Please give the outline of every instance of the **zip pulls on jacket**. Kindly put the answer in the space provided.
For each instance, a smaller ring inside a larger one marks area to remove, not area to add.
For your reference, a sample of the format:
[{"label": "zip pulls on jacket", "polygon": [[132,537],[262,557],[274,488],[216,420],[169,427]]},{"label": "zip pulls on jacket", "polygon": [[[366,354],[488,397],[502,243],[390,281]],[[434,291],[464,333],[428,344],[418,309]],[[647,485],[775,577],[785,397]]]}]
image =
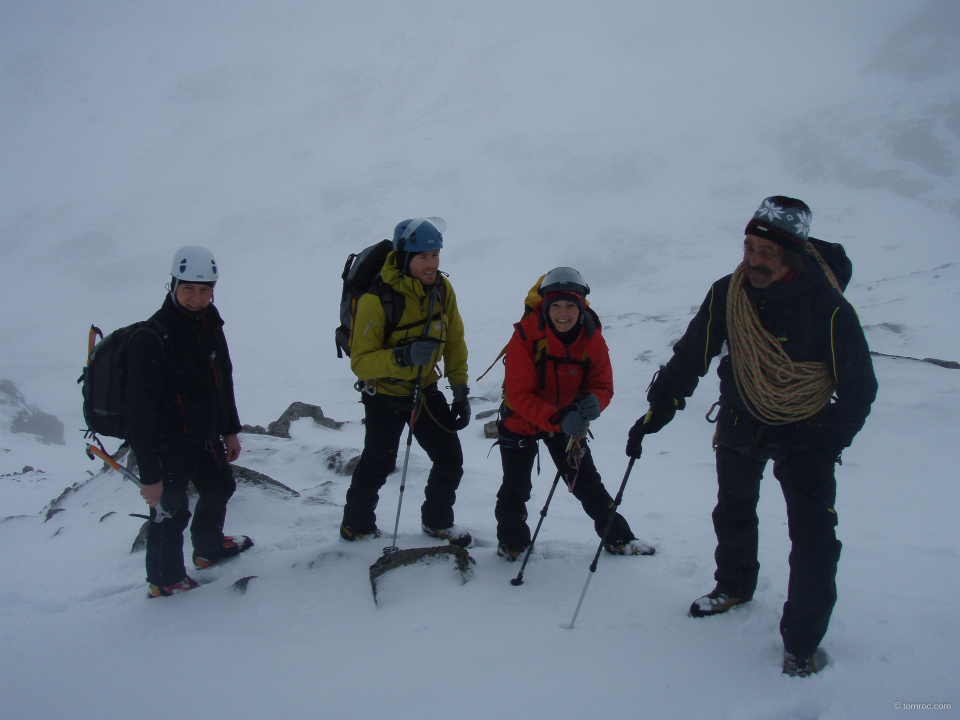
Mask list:
[{"label": "zip pulls on jacket", "polygon": [[210,352],[209,361],[210,365],[213,375],[214,383],[215,387],[219,387],[219,378],[217,370],[215,366],[216,350]]}]

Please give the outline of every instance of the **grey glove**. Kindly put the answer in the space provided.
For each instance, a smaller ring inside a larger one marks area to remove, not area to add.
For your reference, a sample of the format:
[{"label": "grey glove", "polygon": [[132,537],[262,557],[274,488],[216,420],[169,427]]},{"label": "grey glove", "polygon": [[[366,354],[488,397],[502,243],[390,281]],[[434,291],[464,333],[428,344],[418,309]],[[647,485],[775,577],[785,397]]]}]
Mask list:
[{"label": "grey glove", "polygon": [[451,406],[451,412],[453,416],[453,429],[457,431],[463,429],[469,424],[471,417],[471,410],[468,396],[470,388],[465,385],[457,385],[451,387],[453,398]]},{"label": "grey glove", "polygon": [[577,405],[578,412],[588,421],[592,421],[598,418],[601,413],[600,403],[597,397],[591,393],[585,393],[580,399]]},{"label": "grey glove", "polygon": [[568,436],[577,438],[584,437],[587,433],[589,422],[575,407],[564,415],[560,423],[562,431]]},{"label": "grey glove", "polygon": [[432,338],[422,340],[418,340],[406,345],[397,347],[393,350],[396,362],[400,368],[417,365],[421,366],[425,365],[431,361],[434,351],[441,345],[440,341]]}]

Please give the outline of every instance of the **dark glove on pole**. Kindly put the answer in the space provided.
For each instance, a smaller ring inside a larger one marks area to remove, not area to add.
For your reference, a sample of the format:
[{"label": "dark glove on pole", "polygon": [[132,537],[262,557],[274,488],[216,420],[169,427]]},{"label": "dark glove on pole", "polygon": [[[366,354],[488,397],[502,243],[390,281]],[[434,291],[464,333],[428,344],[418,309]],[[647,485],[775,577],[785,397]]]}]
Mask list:
[{"label": "dark glove on pole", "polygon": [[436,349],[440,346],[441,342],[436,339],[431,338],[429,339],[417,340],[409,344],[394,348],[394,356],[398,366],[402,368],[412,366],[423,366],[428,364],[431,360]]},{"label": "dark glove on pole", "polygon": [[574,438],[580,438],[586,436],[589,425],[589,421],[575,407],[564,414],[561,420],[560,425],[563,432],[567,435]]},{"label": "dark glove on pole", "polygon": [[654,434],[660,430],[673,419],[680,404],[676,398],[665,398],[650,408],[646,415],[637,420],[629,432],[626,448],[626,453],[628,457],[640,458],[642,452],[641,445],[643,436],[647,434]]}]

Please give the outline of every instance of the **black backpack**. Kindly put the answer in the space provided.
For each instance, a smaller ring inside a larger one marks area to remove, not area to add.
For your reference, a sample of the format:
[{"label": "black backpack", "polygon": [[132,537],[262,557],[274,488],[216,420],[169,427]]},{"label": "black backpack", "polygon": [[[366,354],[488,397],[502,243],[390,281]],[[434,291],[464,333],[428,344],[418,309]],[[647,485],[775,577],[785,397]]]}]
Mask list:
[{"label": "black backpack", "polygon": [[380,297],[386,318],[385,338],[389,336],[396,328],[403,313],[404,305],[403,297],[383,282],[380,273],[387,256],[393,248],[393,242],[385,239],[357,253],[351,253],[348,257],[342,273],[343,286],[340,307],[340,325],[336,328],[335,335],[338,357],[351,356],[352,336],[358,299],[365,293],[372,292]]},{"label": "black backpack", "polygon": [[[88,434],[108,436],[126,440],[126,427],[123,415],[126,377],[126,349],[131,338],[139,332],[151,332],[163,343],[167,337],[165,329],[156,320],[146,320],[121,328],[105,336],[99,328],[91,326],[88,343],[88,360],[78,381],[82,385],[83,415],[88,428]],[[94,341],[98,335],[101,341]]]},{"label": "black backpack", "polygon": [[[357,304],[361,296],[369,292],[378,296],[385,314],[384,338],[389,338],[394,332],[424,325],[423,319],[404,325],[399,324],[405,308],[404,296],[383,281],[380,274],[387,256],[393,248],[392,240],[384,240],[357,253],[351,253],[346,260],[342,274],[343,286],[340,307],[340,325],[334,330],[338,357],[350,357]],[[437,300],[441,307],[445,301],[446,283],[439,276],[437,290]],[[442,310],[435,310],[432,320],[442,317]]]},{"label": "black backpack", "polygon": [[840,287],[843,293],[852,277],[852,262],[847,255],[842,244],[829,242],[809,236],[808,241],[824,260],[834,274]]}]

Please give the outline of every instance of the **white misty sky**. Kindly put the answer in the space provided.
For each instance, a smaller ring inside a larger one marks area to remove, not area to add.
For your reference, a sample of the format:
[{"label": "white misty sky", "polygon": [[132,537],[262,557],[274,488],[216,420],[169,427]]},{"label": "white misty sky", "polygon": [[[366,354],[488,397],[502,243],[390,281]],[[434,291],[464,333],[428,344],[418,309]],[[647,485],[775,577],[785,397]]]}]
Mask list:
[{"label": "white misty sky", "polygon": [[[743,226],[762,198],[773,193],[803,197],[814,209],[813,232],[844,242],[856,262],[856,279],[877,281],[901,271],[926,271],[956,259],[960,151],[958,5],[948,0],[832,3],[746,2],[720,8],[708,2],[411,3],[213,2],[196,3],[6,2],[0,10],[1,156],[0,254],[7,291],[0,326],[4,355],[0,373],[18,382],[29,397],[61,414],[78,413],[73,382],[90,321],[109,329],[148,315],[159,303],[173,249],[184,243],[213,247],[226,274],[217,295],[238,357],[248,357],[245,407],[272,409],[317,371],[349,375],[329,359],[340,270],[347,253],[385,236],[404,217],[440,214],[449,224],[444,266],[456,280],[476,357],[488,341],[484,325],[510,319],[530,275],[560,264],[574,264],[588,276],[599,300],[609,292],[640,293],[629,308],[656,315],[698,303],[703,285],[732,267]],[[927,354],[960,355],[933,342]],[[650,293],[662,293],[662,307],[649,307]],[[283,358],[269,360],[266,348],[284,349]],[[947,336],[939,323],[925,337]]]}]

